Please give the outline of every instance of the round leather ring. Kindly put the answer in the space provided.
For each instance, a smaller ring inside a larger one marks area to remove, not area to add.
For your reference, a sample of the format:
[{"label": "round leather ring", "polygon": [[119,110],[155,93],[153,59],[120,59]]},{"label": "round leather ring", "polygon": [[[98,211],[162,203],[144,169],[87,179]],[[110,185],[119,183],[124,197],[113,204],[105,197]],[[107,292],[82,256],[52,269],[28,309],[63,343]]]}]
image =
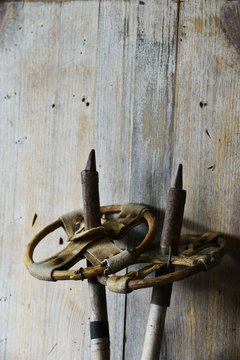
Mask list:
[{"label": "round leather ring", "polygon": [[[102,275],[106,267],[100,266],[92,266],[88,268],[82,269],[78,273],[74,270],[54,270],[51,277],[55,280],[82,280],[86,278],[90,278],[95,277]],[[39,242],[45,238],[49,234],[59,228],[63,226],[61,219],[59,219],[44,227],[40,232],[36,234],[26,247],[24,257],[24,263],[27,269],[34,263],[33,256],[34,251]],[[153,241],[157,231],[157,223],[155,218],[152,213],[148,210],[143,212],[142,216],[148,224],[148,232],[142,242],[134,249],[134,253],[138,256],[149,249],[152,242]],[[121,211],[122,205],[108,205],[100,207],[101,214],[108,213],[116,213]]]}]

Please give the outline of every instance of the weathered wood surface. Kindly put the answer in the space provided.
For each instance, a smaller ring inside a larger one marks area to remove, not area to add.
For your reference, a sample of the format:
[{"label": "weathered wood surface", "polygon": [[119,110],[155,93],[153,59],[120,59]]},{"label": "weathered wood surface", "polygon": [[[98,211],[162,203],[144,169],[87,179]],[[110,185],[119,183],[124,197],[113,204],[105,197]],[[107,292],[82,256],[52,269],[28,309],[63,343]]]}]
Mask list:
[{"label": "weathered wood surface", "polygon": [[[96,55],[99,4],[91,2],[62,3],[29,3],[1,4],[2,18],[1,43],[1,96],[1,181],[2,197],[1,218],[2,225],[1,246],[1,317],[1,359],[87,359],[89,354],[88,305],[86,284],[65,282],[51,283],[38,282],[27,274],[22,262],[25,244],[42,227],[63,213],[79,207],[82,202],[80,172],[85,166],[89,150],[93,144],[92,137],[94,110]],[[39,257],[44,258],[62,248],[58,243],[59,236],[53,236],[38,249]],[[36,212],[38,217],[33,227],[31,222]],[[79,22],[79,14],[83,16]]]},{"label": "weathered wood surface", "polygon": [[[36,231],[63,213],[81,205],[80,171],[84,168],[89,150],[95,145],[100,178],[100,200],[102,205],[130,201],[143,202],[151,205],[161,221],[170,182],[179,162],[184,164],[184,186],[188,193],[185,214],[184,231],[204,231],[208,229],[222,231],[229,235],[229,254],[220,267],[174,285],[171,307],[167,314],[161,359],[197,359],[236,360],[240,354],[239,329],[240,318],[239,273],[239,177],[240,124],[239,119],[240,68],[238,51],[221,29],[221,17],[226,7],[239,8],[237,2],[204,0],[183,2],[150,0],[142,1],[79,1],[64,2],[10,2],[0,4],[0,73],[1,215],[2,233],[1,237],[0,334],[0,358],[5,360],[20,359],[89,359],[88,299],[85,282],[70,282],[44,283],[31,278],[25,269],[22,260],[25,245]],[[126,296],[107,293],[108,297],[112,359],[140,359],[150,301],[150,290],[140,290]],[[43,258],[60,249],[59,233],[43,243],[37,252],[38,258]],[[34,225],[32,221],[35,213],[38,215]]]},{"label": "weathered wood surface", "polygon": [[[178,49],[174,133],[175,150],[173,155],[175,167],[180,160],[183,164],[185,175],[184,185],[188,192],[185,213],[185,227],[187,231],[202,231],[209,229],[223,232],[236,238],[229,240],[229,247],[234,258],[226,257],[221,265],[207,274],[203,273],[191,280],[176,284],[173,302],[173,312],[169,312],[166,334],[170,336],[175,344],[172,349],[168,341],[163,350],[163,359],[212,359],[221,360],[238,358],[240,352],[239,331],[240,301],[239,286],[239,208],[240,204],[239,177],[240,123],[239,119],[240,107],[239,99],[240,89],[239,73],[240,67],[240,58],[234,47],[226,38],[221,28],[221,11],[230,5],[227,1],[189,1],[181,2],[179,22],[179,44]],[[239,6],[233,2],[231,6]]]}]

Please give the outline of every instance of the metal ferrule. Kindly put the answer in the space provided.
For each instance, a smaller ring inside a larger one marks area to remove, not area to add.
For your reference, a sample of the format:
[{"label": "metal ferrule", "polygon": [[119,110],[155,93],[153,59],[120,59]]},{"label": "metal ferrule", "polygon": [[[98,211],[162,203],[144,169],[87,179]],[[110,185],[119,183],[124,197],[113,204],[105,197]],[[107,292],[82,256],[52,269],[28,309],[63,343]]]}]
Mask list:
[{"label": "metal ferrule", "polygon": [[101,225],[100,217],[100,205],[98,187],[98,172],[94,171],[83,170],[81,173],[81,179],[83,196],[83,200],[84,214],[85,224],[87,229],[99,226]]}]

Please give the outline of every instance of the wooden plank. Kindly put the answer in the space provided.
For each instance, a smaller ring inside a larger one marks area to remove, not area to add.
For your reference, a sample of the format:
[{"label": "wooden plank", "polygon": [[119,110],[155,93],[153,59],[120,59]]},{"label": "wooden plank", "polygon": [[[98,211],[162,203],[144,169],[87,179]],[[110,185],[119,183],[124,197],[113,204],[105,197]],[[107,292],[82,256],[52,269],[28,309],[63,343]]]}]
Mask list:
[{"label": "wooden plank", "polygon": [[[171,181],[172,154],[173,148],[173,112],[175,67],[177,36],[178,4],[171,1],[162,2],[151,0],[138,7],[137,44],[135,60],[134,99],[132,140],[130,195],[130,201],[148,204],[154,207],[159,220],[162,220],[161,211],[165,206],[167,194]],[[127,296],[126,323],[126,336],[125,359],[140,359],[143,345],[150,302],[151,289],[144,289],[135,292]],[[144,229],[135,232],[135,239],[142,238]]]},{"label": "wooden plank", "polygon": [[[79,207],[81,202],[80,170],[84,168],[89,150],[92,146],[93,131],[97,33],[98,27],[98,2],[78,2],[60,3],[19,3],[1,4],[0,80],[1,156],[1,222],[2,226],[1,245],[1,272],[2,276],[0,297],[1,295],[0,355],[1,359],[89,359],[88,303],[86,284],[81,282],[69,282],[47,283],[38,281],[29,275],[23,265],[23,252],[26,244],[37,231],[63,213]],[[44,242],[37,252],[37,258],[44,258],[62,248],[58,242],[60,233]],[[35,212],[38,216],[32,228],[32,220]]]},{"label": "wooden plank", "polygon": [[[90,1],[88,0],[18,0],[20,3],[20,1],[23,2],[40,2],[45,3],[58,2],[60,3],[72,1]],[[1,1],[6,3],[10,2],[14,2],[11,0],[3,0]]]},{"label": "wooden plank", "polygon": [[[152,204],[160,221],[165,207],[167,191],[179,162],[184,164],[184,186],[188,192],[184,231],[220,230],[228,234],[230,254],[218,269],[174,285],[172,305],[166,319],[166,328],[161,359],[238,359],[239,305],[238,269],[232,258],[239,260],[239,120],[239,104],[236,100],[239,93],[239,55],[221,30],[221,13],[228,2],[207,0],[178,2],[170,1],[77,1],[58,3],[0,3],[0,92],[1,200],[1,271],[2,277],[0,297],[1,324],[0,329],[0,359],[89,359],[88,305],[86,283],[59,283],[49,284],[32,279],[23,267],[22,254],[27,241],[41,228],[62,213],[78,207],[81,201],[80,174],[92,145],[96,146],[100,177],[100,199],[102,204],[132,201]],[[112,359],[139,359],[141,353],[151,291],[141,290],[127,296],[108,294]],[[43,258],[62,248],[58,241],[62,232],[40,245],[36,259]],[[143,232],[142,228],[132,233],[136,241]],[[35,214],[37,218],[33,227],[32,221]],[[177,68],[177,83],[174,89]]]},{"label": "wooden plank", "polygon": [[[131,157],[133,104],[134,96],[135,59],[137,28],[137,19],[138,1],[129,2],[121,1],[110,2],[102,1],[100,6],[98,48],[96,95],[96,108],[94,130],[94,142],[99,166],[100,190],[100,204],[115,204],[129,202]],[[123,359],[125,311],[125,296],[112,293],[107,292],[111,347],[111,359],[118,360]],[[121,245],[126,246],[125,241]]]},{"label": "wooden plank", "polygon": [[166,343],[163,349],[162,359],[234,359],[239,357],[239,343],[238,339],[240,310],[239,303],[239,272],[237,264],[233,259],[239,260],[239,151],[240,146],[239,103],[239,56],[235,48],[227,39],[221,28],[221,12],[228,5],[228,1],[184,1],[181,5],[179,28],[179,47],[174,126],[175,140],[174,163],[183,162],[184,172],[184,186],[188,192],[185,216],[185,231],[203,231],[210,229],[228,234],[228,240],[231,256],[226,257],[221,265],[207,274],[203,273],[196,277],[174,285],[173,310],[169,313],[166,329]]}]

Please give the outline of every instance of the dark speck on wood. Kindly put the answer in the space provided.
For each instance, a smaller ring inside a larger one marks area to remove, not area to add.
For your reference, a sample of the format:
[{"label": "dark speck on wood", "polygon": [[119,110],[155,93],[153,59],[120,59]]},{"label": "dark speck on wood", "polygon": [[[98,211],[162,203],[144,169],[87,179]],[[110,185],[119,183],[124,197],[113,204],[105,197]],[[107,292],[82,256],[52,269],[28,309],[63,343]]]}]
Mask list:
[{"label": "dark speck on wood", "polygon": [[200,108],[206,107],[207,105],[207,103],[205,103],[201,101],[200,100],[199,106],[200,104]]},{"label": "dark speck on wood", "polygon": [[33,227],[37,219],[38,215],[35,213],[33,217],[32,224]]},{"label": "dark speck on wood", "polygon": [[207,131],[205,131],[208,137],[211,139],[211,137],[207,129],[205,130]]},{"label": "dark speck on wood", "polygon": [[216,167],[214,163],[213,165],[208,167],[208,170],[212,170],[212,172],[215,168]]},{"label": "dark speck on wood", "polygon": [[15,144],[22,144],[27,140],[27,136],[20,138],[16,141],[15,140]]}]

